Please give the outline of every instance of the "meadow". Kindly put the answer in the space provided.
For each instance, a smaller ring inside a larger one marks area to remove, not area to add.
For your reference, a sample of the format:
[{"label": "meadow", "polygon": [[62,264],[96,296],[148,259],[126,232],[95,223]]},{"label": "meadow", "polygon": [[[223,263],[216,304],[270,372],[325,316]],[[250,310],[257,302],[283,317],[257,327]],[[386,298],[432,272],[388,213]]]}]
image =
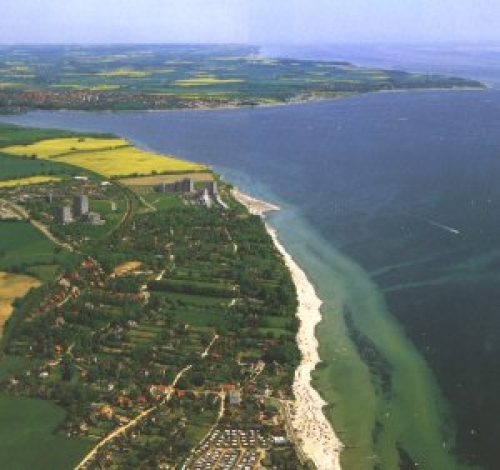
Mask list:
[{"label": "meadow", "polygon": [[54,434],[54,430],[64,419],[66,413],[63,409],[47,401],[0,395],[0,414],[2,422],[8,422],[9,426],[0,426],[0,468],[7,469],[28,469],[47,470],[71,468],[76,464],[83,454],[91,448],[91,444],[83,440],[71,439]]},{"label": "meadow", "polygon": [[13,266],[47,264],[52,264],[54,253],[54,244],[50,241],[29,223],[24,221],[18,222],[0,221],[0,269],[4,270]]},{"label": "meadow", "polygon": [[78,173],[75,169],[64,164],[41,160],[28,158],[22,158],[5,155],[0,153],[0,183],[7,180],[43,175],[47,176],[58,175],[70,175]]}]

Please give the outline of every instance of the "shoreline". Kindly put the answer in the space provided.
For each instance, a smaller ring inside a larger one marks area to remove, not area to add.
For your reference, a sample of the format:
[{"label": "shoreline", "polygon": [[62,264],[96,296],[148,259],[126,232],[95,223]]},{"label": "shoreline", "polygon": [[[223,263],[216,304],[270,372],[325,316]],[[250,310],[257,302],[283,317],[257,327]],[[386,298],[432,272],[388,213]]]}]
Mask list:
[{"label": "shoreline", "polygon": [[254,198],[240,191],[238,188],[234,187],[231,192],[231,193],[235,199],[247,208],[249,212],[253,215],[257,215],[264,218],[266,212],[282,210],[281,208],[274,204]]},{"label": "shoreline", "polygon": [[[319,344],[315,334],[315,328],[322,319],[320,309],[322,302],[303,270],[297,264],[281,244],[278,239],[276,231],[267,224],[266,228],[278,250],[282,255],[296,287],[298,299],[298,306],[296,314],[300,322],[297,338],[298,347],[301,353],[301,362],[295,372],[293,391],[295,396],[294,411],[291,415],[291,424],[299,445],[306,457],[313,461],[318,470],[340,470],[340,455],[343,445],[323,412],[323,408],[326,404],[317,391],[311,384],[312,377],[311,373],[321,361],[318,351]],[[250,213],[264,217],[267,211],[280,210],[278,206],[253,198],[234,188],[232,193],[236,200],[246,206]]]},{"label": "shoreline", "polygon": [[292,99],[286,102],[260,103],[258,102],[253,105],[241,104],[226,104],[214,106],[202,105],[204,106],[153,109],[149,108],[139,109],[122,109],[118,110],[108,109],[100,109],[92,110],[60,107],[62,108],[48,109],[34,108],[12,113],[4,113],[0,112],[0,117],[17,116],[21,116],[35,112],[72,112],[86,114],[122,114],[145,113],[180,112],[205,111],[223,111],[247,109],[276,108],[286,106],[301,105],[329,101],[336,101],[356,97],[381,93],[392,93],[435,92],[446,91],[450,92],[471,91],[489,91],[497,89],[489,83],[480,82],[481,86],[474,87],[472,86],[441,88],[437,87],[421,88],[404,88],[377,90],[358,92],[347,92],[339,93],[339,96],[331,97],[312,96],[305,98]]}]

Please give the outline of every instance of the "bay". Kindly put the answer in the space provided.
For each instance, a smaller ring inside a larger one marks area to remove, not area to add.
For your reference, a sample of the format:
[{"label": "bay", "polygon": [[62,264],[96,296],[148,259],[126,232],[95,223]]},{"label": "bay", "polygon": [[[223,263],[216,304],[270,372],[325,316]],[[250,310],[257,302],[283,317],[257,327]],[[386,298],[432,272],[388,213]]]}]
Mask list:
[{"label": "bay", "polygon": [[440,469],[478,466],[494,469],[499,460],[500,416],[500,326],[498,284],[500,277],[500,91],[489,91],[381,93],[334,101],[300,104],[272,108],[113,114],[109,113],[39,112],[8,118],[10,122],[36,126],[117,133],[143,147],[210,164],[217,172],[249,193],[281,204],[284,209],[270,218],[284,244],[310,277],[324,302],[324,320],[318,331],[324,363],[316,375],[316,385],[330,404],[326,412],[347,446],[343,459],[346,468],[398,468],[399,460],[419,462],[419,468]]}]

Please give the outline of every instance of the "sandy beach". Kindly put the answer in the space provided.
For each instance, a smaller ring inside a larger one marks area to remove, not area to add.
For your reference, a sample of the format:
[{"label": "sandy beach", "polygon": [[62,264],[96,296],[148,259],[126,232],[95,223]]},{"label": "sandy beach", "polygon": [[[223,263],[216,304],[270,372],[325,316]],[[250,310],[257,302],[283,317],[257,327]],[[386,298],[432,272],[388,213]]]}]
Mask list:
[{"label": "sandy beach", "polygon": [[[295,373],[293,388],[295,397],[295,405],[292,417],[292,425],[296,438],[307,457],[311,459],[319,470],[337,470],[341,468],[339,457],[343,445],[323,413],[323,407],[326,403],[311,385],[311,373],[320,361],[318,350],[318,342],[315,336],[315,327],[321,320],[320,308],[322,303],[305,274],[279,242],[275,231],[266,224],[267,229],[290,271],[297,290],[299,304],[297,313],[300,323],[297,339],[302,358],[301,362]],[[239,202],[245,205],[252,214],[264,216],[267,211],[280,210],[277,206],[248,196],[235,189],[232,194]]]},{"label": "sandy beach", "polygon": [[246,206],[250,213],[256,215],[263,217],[266,212],[280,210],[279,206],[254,198],[243,193],[237,188],[232,189],[232,194],[237,201]]}]

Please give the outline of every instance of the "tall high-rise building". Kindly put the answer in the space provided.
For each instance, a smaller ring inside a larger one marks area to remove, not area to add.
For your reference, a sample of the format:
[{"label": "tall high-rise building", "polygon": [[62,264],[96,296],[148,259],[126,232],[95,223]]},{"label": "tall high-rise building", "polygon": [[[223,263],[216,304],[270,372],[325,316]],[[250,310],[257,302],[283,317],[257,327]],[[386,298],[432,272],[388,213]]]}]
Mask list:
[{"label": "tall high-rise building", "polygon": [[71,208],[70,206],[63,206],[59,208],[58,219],[60,223],[64,224],[68,224],[72,222],[73,220]]},{"label": "tall high-rise building", "polygon": [[87,195],[80,194],[80,195],[75,196],[73,202],[73,207],[74,215],[77,216],[88,214],[89,210],[89,200]]},{"label": "tall high-rise building", "polygon": [[194,181],[190,178],[186,178],[181,181],[181,192],[186,193],[190,193],[194,192]]},{"label": "tall high-rise building", "polygon": [[206,187],[210,195],[214,196],[218,194],[217,182],[215,181],[210,181],[208,182]]}]

